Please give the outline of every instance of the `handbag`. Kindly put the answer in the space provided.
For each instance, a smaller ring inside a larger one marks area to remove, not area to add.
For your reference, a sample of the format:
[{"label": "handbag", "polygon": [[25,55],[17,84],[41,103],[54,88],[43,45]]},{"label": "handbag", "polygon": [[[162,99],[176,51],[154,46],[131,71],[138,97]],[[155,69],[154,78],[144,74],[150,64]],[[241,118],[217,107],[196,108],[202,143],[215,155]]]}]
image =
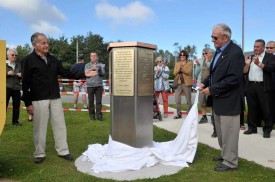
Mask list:
[{"label": "handbag", "polygon": [[176,89],[178,86],[178,82],[177,78],[174,78],[173,85],[172,84],[173,89]]}]

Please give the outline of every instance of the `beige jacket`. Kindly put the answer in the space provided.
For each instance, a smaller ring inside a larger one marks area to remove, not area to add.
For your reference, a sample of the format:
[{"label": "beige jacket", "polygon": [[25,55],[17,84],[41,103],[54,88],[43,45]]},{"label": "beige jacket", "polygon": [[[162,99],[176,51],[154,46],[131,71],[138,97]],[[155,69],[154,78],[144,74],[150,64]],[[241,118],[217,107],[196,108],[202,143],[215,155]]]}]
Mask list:
[{"label": "beige jacket", "polygon": [[178,81],[178,84],[181,84],[181,80],[179,79],[179,75],[182,74],[183,74],[184,81],[186,86],[191,86],[192,84],[192,62],[185,62],[187,63],[183,66],[181,61],[177,62],[174,68],[174,73],[175,77]]}]

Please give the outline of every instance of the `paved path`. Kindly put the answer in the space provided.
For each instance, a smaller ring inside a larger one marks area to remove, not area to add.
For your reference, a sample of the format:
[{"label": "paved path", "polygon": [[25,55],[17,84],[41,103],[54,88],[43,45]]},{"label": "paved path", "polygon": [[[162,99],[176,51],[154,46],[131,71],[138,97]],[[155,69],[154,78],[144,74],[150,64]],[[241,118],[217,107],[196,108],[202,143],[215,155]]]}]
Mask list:
[{"label": "paved path", "polygon": [[[263,138],[263,131],[259,126],[257,134],[248,135],[244,135],[243,132],[245,130],[240,130],[239,141],[239,157],[245,159],[249,161],[253,161],[263,166],[268,167],[275,169],[275,130],[271,134],[271,138]],[[199,124],[199,132],[198,130],[199,138],[199,143],[202,143],[208,145],[217,149],[219,149],[217,138],[211,138],[211,134],[213,133],[213,127],[211,123],[204,124]],[[182,124],[182,120],[174,120],[173,115],[169,115],[168,118],[164,118],[164,120],[160,122],[154,122],[154,125],[172,132],[178,133],[180,128]],[[175,109],[169,107],[169,111],[173,112]],[[208,121],[211,121],[210,116],[208,116]],[[246,128],[247,130],[247,125]]]}]

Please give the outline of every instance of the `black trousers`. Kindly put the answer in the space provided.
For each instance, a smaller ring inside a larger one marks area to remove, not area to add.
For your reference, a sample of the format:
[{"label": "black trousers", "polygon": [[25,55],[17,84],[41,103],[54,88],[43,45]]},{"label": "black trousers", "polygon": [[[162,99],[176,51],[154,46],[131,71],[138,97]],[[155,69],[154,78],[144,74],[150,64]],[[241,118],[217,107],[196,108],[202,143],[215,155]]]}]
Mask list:
[{"label": "black trousers", "polygon": [[6,91],[6,109],[7,109],[9,102],[11,96],[12,100],[12,104],[13,108],[12,115],[12,122],[13,124],[18,122],[20,110],[20,103],[21,95],[20,90],[13,90],[9,88],[7,88]]},{"label": "black trousers", "polygon": [[264,87],[263,82],[260,83],[250,82],[247,90],[247,94],[248,114],[248,128],[254,131],[257,131],[257,125],[258,113],[262,113],[261,114],[264,120],[264,124],[263,131],[265,133],[269,133],[272,131],[273,123],[272,125],[271,114],[271,92],[264,92]]},{"label": "black trousers", "polygon": [[[89,106],[89,112],[90,116],[95,114],[96,113],[97,117],[98,116],[102,115],[102,111],[101,113],[102,107],[102,99],[103,87],[101,86],[97,87],[87,87],[88,94]],[[96,109],[94,103],[94,102],[96,99]]]},{"label": "black trousers", "polygon": [[[274,126],[275,124],[275,107],[273,107],[275,106],[271,107],[271,111],[272,115],[271,117],[273,118],[271,119],[273,123]],[[272,99],[272,102],[274,105],[275,101],[275,92],[274,89],[271,93],[272,97],[271,95]]]}]

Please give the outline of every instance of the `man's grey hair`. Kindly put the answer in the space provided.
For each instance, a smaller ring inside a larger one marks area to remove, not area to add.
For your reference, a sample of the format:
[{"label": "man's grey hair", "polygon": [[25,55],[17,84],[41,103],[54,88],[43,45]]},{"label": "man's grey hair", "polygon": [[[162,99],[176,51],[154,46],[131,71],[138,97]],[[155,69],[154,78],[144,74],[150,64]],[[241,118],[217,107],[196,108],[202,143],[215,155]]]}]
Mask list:
[{"label": "man's grey hair", "polygon": [[231,38],[232,32],[229,26],[225,24],[221,23],[216,25],[212,28],[212,30],[219,29],[221,30],[223,35],[227,35],[229,38],[230,40]]},{"label": "man's grey hair", "polygon": [[36,33],[32,34],[31,39],[31,43],[37,43],[38,41],[38,36],[41,36],[39,35],[47,37],[45,34],[38,32],[34,32]]},{"label": "man's grey hair", "polygon": [[12,54],[10,53],[15,53],[15,55],[18,55],[18,53],[15,49],[11,48],[7,50],[7,55]]},{"label": "man's grey hair", "polygon": [[266,43],[268,44],[275,44],[275,41],[270,41],[268,42]]}]

